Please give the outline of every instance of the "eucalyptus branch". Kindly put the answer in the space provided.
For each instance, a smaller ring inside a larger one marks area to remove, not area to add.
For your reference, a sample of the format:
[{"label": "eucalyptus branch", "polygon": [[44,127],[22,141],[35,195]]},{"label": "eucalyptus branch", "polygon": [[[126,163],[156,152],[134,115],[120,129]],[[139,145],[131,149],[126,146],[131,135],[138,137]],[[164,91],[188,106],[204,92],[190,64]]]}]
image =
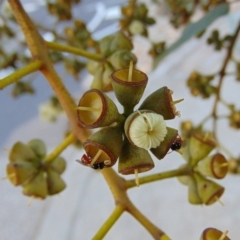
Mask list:
[{"label": "eucalyptus branch", "polygon": [[221,99],[221,90],[223,81],[226,74],[226,69],[228,64],[231,59],[234,46],[238,36],[240,29],[240,21],[233,35],[231,42],[227,50],[227,53],[221,69],[219,73],[219,82],[217,88],[216,97],[214,103],[212,115],[213,117],[213,133],[215,138],[216,138],[217,120],[217,106],[219,102]]},{"label": "eucalyptus branch", "polygon": [[0,90],[6,87],[11,84],[16,82],[23,77],[38,70],[43,66],[43,62],[39,60],[35,60],[22,68],[15,71],[11,74],[0,80]]},{"label": "eucalyptus branch", "polygon": [[55,42],[51,42],[45,41],[46,45],[48,48],[48,49],[60,51],[72,53],[90,59],[97,61],[102,61],[103,59],[103,57],[101,55],[86,51],[82,49],[61,44]]},{"label": "eucalyptus branch", "polygon": [[71,144],[76,140],[76,137],[71,133],[63,140],[64,141],[60,143],[50,154],[46,156],[43,160],[44,163],[49,163],[53,161],[54,159],[60,155],[62,151],[63,151]]},{"label": "eucalyptus branch", "polygon": [[119,205],[117,205],[109,217],[106,221],[98,231],[92,239],[92,240],[96,240],[103,239],[103,238],[112,227],[122,214],[124,211],[125,210],[123,206]]},{"label": "eucalyptus branch", "polygon": [[170,240],[170,239],[164,232],[159,229],[150,221],[131,203],[130,204],[128,210],[129,213],[134,216],[136,220],[144,226],[152,236],[154,239],[159,240]]},{"label": "eucalyptus branch", "polygon": [[165,233],[157,227],[142,214],[133,204],[129,198],[126,192],[127,191],[126,184],[126,180],[125,180],[118,175],[112,168],[106,168],[101,171],[110,189],[115,200],[115,204],[118,206],[122,206],[122,207],[136,218],[146,229],[153,237],[155,239],[164,239],[168,240],[169,239]]},{"label": "eucalyptus branch", "polygon": [[[144,184],[160,180],[171,178],[179,176],[190,175],[192,172],[192,168],[188,166],[184,167],[186,168],[181,168],[174,170],[164,172],[160,173],[154,174],[147,176],[139,178],[139,184]],[[135,179],[131,180],[126,181],[126,186],[128,189],[131,188],[136,187]]]}]

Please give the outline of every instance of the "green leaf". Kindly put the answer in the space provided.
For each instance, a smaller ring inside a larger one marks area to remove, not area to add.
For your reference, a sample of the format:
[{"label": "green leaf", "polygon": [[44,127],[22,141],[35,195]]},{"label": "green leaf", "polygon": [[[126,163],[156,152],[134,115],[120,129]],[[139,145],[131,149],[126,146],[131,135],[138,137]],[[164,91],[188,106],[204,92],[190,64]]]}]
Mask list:
[{"label": "green leaf", "polygon": [[173,44],[167,49],[154,59],[153,68],[157,68],[156,67],[162,59],[178,48],[192,37],[195,36],[206,28],[213,22],[218,18],[228,13],[229,9],[229,4],[221,4],[216,7],[211,11],[210,11],[202,18],[197,22],[189,24],[185,29],[183,32],[181,37]]}]

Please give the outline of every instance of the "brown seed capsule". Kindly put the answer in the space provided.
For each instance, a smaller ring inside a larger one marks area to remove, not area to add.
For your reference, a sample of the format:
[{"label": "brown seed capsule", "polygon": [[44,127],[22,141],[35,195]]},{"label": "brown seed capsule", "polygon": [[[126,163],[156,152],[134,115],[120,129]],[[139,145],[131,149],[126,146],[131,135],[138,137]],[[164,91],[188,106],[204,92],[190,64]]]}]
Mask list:
[{"label": "brown seed capsule", "polygon": [[112,73],[112,79],[113,79],[112,83],[114,91],[118,100],[121,104],[123,106],[129,109],[133,109],[134,107],[140,100],[147,84],[148,80],[148,78],[146,74],[136,69],[131,70],[130,68],[131,77],[129,77],[129,69],[121,69]]},{"label": "brown seed capsule", "polygon": [[163,87],[157,90],[147,97],[141,105],[139,109],[148,109],[153,111],[163,116],[165,120],[174,119],[175,117],[180,115],[178,111],[177,111],[174,104],[180,101],[175,102],[173,101],[172,96],[172,91],[166,87]]},{"label": "brown seed capsule", "polygon": [[93,89],[86,92],[85,93],[80,100],[78,105],[77,112],[78,120],[80,124],[87,128],[93,128],[107,126],[119,120],[120,115],[118,112],[116,105],[114,103],[107,95],[96,89]]},{"label": "brown seed capsule", "polygon": [[206,176],[212,177],[217,179],[221,179],[225,177],[228,171],[228,163],[227,161],[223,155],[219,153],[217,153],[212,156],[209,156],[200,161],[199,162],[197,166],[198,171],[202,174]]},{"label": "brown seed capsule", "polygon": [[176,140],[178,136],[178,131],[175,129],[168,127],[167,128],[167,134],[164,139],[160,144],[159,146],[155,148],[151,148],[151,151],[159,160],[165,157],[165,156],[168,152],[170,148],[171,148],[173,144]]},{"label": "brown seed capsule", "polygon": [[119,127],[106,127],[96,132],[87,139],[83,144],[83,146],[87,154],[87,155],[91,160],[90,166],[91,165],[92,167],[94,163],[99,163],[104,162],[104,167],[110,167],[114,165],[116,161],[120,154],[120,152],[122,148],[123,142],[123,138],[122,129]]},{"label": "brown seed capsule", "polygon": [[210,205],[218,201],[224,192],[224,188],[218,184],[212,181],[205,178],[200,174],[195,172],[194,177],[195,178],[197,183],[198,193],[203,203],[207,205]]},{"label": "brown seed capsule", "polygon": [[205,134],[199,132],[192,135],[189,141],[188,147],[186,147],[186,149],[189,153],[189,160],[190,160],[192,165],[194,166],[201,160],[207,156],[216,146],[216,144],[212,137],[207,133]]},{"label": "brown seed capsule", "polygon": [[140,148],[137,147],[133,145],[126,139],[125,138],[125,142],[123,146],[123,150],[120,155],[118,165],[118,172],[125,175],[131,174],[135,174],[135,169],[139,173],[151,170],[154,166],[154,163],[150,155],[147,150]]}]

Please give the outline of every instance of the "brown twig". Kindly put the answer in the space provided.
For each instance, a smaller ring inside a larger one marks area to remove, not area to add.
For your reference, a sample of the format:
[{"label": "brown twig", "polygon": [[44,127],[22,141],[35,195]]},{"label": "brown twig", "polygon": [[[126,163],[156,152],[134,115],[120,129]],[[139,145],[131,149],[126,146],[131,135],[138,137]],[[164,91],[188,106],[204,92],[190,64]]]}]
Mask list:
[{"label": "brown twig", "polygon": [[109,169],[104,169],[101,171],[111,191],[115,201],[116,206],[120,205],[121,206],[134,217],[137,221],[143,225],[152,236],[155,239],[161,239],[164,235],[165,239],[169,239],[169,237],[161,230],[145,217],[135,206],[131,201],[128,196],[126,192],[127,191],[126,180],[125,180],[118,175],[112,168],[107,168]]},{"label": "brown twig", "polygon": [[228,63],[231,58],[234,46],[235,43],[240,30],[240,21],[239,23],[232,38],[231,42],[227,50],[227,53],[219,74],[219,82],[217,88],[216,97],[214,102],[212,114],[213,120],[213,134],[216,139],[217,120],[218,119],[217,114],[217,107],[219,102],[221,98],[220,96],[221,94],[221,90],[223,81],[226,74],[226,70]]}]

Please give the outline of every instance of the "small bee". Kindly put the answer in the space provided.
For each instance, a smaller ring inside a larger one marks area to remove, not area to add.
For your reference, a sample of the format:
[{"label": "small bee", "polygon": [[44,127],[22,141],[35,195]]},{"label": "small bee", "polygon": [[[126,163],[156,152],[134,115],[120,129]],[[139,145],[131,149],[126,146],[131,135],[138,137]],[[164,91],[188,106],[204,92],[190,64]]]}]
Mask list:
[{"label": "small bee", "polygon": [[82,160],[76,160],[76,161],[85,166],[88,166],[96,170],[99,169],[103,169],[105,165],[104,162],[99,162],[101,163],[95,162],[91,167],[90,163],[91,165],[92,158],[89,156],[85,154],[84,153],[81,159]]},{"label": "small bee", "polygon": [[176,151],[176,150],[180,150],[183,145],[184,145],[184,141],[182,140],[180,136],[179,137],[178,136],[173,144],[172,143],[171,150]]}]

